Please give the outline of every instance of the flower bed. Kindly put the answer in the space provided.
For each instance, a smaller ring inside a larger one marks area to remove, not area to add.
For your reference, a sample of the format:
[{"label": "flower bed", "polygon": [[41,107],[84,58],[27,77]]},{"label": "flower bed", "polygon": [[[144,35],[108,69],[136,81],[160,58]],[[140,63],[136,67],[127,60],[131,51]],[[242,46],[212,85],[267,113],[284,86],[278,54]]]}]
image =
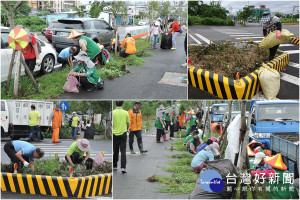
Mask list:
[{"label": "flower bed", "polygon": [[[266,60],[264,51],[257,49],[257,47],[253,45],[244,45],[240,48],[236,48],[233,44],[224,44],[216,44],[197,47],[191,47],[189,50],[189,58],[192,59],[192,63],[189,67],[189,71],[188,76],[189,84],[201,90],[206,91],[222,99],[250,99],[259,92],[260,87],[258,79],[258,69],[261,63]],[[278,55],[272,60],[265,64],[272,68],[280,71],[289,63],[289,54],[278,50]],[[241,78],[238,80],[234,80],[237,74],[239,72]],[[251,55],[246,54],[247,49],[252,51]],[[221,58],[228,59],[227,65]],[[202,59],[206,59],[209,64],[202,61]],[[240,43],[235,43],[235,45],[240,45]],[[213,70],[215,72],[207,71],[209,70]],[[215,53],[220,56],[212,54]],[[220,53],[221,50],[224,53]],[[252,62],[252,65],[248,64]],[[193,66],[194,64],[198,67]]]},{"label": "flower bed", "polygon": [[17,174],[13,174],[11,165],[1,164],[1,190],[21,193],[26,194],[37,194],[67,197],[75,197],[79,198],[91,196],[97,196],[112,193],[112,166],[111,162],[106,162],[102,165],[94,166],[93,170],[86,170],[84,165],[75,165],[73,168],[73,178],[69,177],[69,166],[67,163],[58,161],[53,159],[43,159],[35,162],[35,169],[32,173],[31,169],[25,168],[19,169]]}]

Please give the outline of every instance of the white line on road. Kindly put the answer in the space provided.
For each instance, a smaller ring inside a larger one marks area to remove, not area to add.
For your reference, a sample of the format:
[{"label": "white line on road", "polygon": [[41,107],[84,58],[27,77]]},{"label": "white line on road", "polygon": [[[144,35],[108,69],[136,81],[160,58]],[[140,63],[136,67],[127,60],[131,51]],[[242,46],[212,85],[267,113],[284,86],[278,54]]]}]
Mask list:
[{"label": "white line on road", "polygon": [[232,37],[240,37],[251,36],[249,37],[256,36],[260,36],[258,35],[229,35]]},{"label": "white line on road", "polygon": [[300,68],[300,64],[299,63],[289,62],[288,66],[294,67],[299,69]]},{"label": "white line on road", "polygon": [[299,54],[299,50],[291,50],[287,51],[284,51],[290,54]]},{"label": "white line on road", "polygon": [[[243,39],[250,39],[250,37],[240,37]],[[260,37],[252,37],[254,40],[254,38],[258,39],[259,38],[264,38],[262,36]],[[235,39],[239,39],[241,38],[237,38]]]},{"label": "white line on road", "polygon": [[260,43],[262,41],[260,40],[257,40],[252,42],[256,43]]},{"label": "white line on road", "polygon": [[280,47],[293,46],[295,45],[292,44],[280,44]]},{"label": "white line on road", "polygon": [[293,83],[291,84],[299,85],[299,78],[285,73],[281,72],[281,79],[288,82]]},{"label": "white line on road", "polygon": [[[208,44],[210,44],[210,40],[199,34],[194,34],[197,36],[202,40]],[[211,43],[213,43],[212,40]]]},{"label": "white line on road", "polygon": [[201,45],[202,43],[193,36],[192,35],[188,35],[198,44]]}]

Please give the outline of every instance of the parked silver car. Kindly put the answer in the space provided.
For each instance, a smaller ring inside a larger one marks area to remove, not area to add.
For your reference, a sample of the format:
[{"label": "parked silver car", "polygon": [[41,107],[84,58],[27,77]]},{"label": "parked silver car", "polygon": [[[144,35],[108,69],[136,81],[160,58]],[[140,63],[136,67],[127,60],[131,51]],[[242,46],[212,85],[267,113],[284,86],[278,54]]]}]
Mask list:
[{"label": "parked silver car", "polygon": [[67,40],[67,39],[71,33],[72,29],[74,29],[79,32],[85,33],[85,35],[93,40],[97,43],[99,43],[105,46],[109,46],[112,38],[114,30],[106,21],[95,18],[77,18],[75,19],[62,19],[58,20],[58,22],[52,30],[52,43],[57,52],[59,52],[63,49],[67,47],[74,46],[79,46],[78,41],[71,40]]}]

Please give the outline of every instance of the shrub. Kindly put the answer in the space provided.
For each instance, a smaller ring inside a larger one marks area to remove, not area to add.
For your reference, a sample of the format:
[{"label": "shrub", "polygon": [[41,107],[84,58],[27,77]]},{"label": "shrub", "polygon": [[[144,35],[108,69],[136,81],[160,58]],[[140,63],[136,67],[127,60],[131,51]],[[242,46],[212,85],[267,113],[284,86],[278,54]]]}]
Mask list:
[{"label": "shrub", "polygon": [[210,17],[203,18],[195,16],[191,16],[189,15],[188,21],[188,25],[208,25],[225,26],[235,26],[235,22],[233,21],[226,20],[218,18],[208,18]]},{"label": "shrub", "polygon": [[15,19],[15,25],[22,25],[27,28],[32,32],[35,32],[40,31],[47,26],[46,21],[36,16],[25,16]]}]

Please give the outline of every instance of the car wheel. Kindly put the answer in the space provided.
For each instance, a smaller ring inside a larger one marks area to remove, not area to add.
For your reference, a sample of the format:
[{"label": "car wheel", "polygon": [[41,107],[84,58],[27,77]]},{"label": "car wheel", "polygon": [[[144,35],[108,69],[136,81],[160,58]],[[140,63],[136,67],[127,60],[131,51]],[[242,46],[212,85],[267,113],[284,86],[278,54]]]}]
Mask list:
[{"label": "car wheel", "polygon": [[43,58],[40,71],[45,74],[50,73],[53,71],[54,67],[54,62],[55,64],[54,57],[51,55],[49,54],[47,55]]}]

